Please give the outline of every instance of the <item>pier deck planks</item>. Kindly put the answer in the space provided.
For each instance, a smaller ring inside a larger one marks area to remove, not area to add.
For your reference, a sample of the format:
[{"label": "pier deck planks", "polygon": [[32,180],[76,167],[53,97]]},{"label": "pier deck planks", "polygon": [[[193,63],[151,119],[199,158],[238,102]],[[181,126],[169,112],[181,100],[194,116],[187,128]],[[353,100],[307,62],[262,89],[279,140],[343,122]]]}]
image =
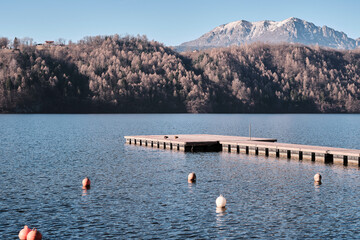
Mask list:
[{"label": "pier deck planks", "polygon": [[141,145],[151,147],[183,151],[218,151],[253,154],[258,155],[282,157],[303,160],[320,161],[326,163],[330,163],[339,162],[345,164],[343,165],[354,164],[360,166],[360,150],[354,149],[335,148],[330,147],[283,143],[278,143],[276,139],[270,138],[251,138],[247,137],[219,135],[199,134],[188,134],[186,135],[151,135],[125,136],[126,142],[129,144]]}]

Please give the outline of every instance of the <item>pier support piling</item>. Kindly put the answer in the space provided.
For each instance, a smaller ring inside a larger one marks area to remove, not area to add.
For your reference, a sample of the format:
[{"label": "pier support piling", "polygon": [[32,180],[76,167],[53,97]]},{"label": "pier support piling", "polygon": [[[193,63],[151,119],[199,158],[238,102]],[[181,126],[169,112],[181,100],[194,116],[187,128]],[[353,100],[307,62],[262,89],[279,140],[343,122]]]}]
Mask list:
[{"label": "pier support piling", "polygon": [[325,164],[326,163],[333,163],[333,154],[330,154],[326,153],[324,157]]},{"label": "pier support piling", "polygon": [[290,159],[291,157],[291,150],[287,150],[287,158]]}]

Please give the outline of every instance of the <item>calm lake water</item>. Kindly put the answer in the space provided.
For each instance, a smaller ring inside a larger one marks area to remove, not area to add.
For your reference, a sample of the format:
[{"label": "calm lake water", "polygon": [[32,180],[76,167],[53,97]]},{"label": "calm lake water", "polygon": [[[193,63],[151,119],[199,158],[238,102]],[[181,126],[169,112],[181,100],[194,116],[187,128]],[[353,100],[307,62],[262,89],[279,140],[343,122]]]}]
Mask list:
[{"label": "calm lake water", "polygon": [[[0,239],[15,239],[25,224],[42,232],[44,239],[184,239],[188,238],[209,239],[232,239],[241,238],[284,239],[305,238],[318,239],[341,238],[360,239],[360,173],[358,168],[290,160],[224,153],[184,153],[126,145],[123,136],[143,134],[168,134],[203,133],[248,136],[248,125],[252,123],[252,136],[275,138],[282,142],[319,145],[360,149],[360,115],[298,115],[276,114],[262,115],[240,114],[194,114],[116,114],[111,115],[0,115]],[[215,199],[222,193],[227,199],[227,209],[223,212],[216,212]],[[92,188],[86,191],[81,189],[81,181],[86,175],[92,180]],[[323,175],[323,185],[314,187],[312,178],[317,171]],[[197,172],[197,184],[187,184],[188,172]]]}]

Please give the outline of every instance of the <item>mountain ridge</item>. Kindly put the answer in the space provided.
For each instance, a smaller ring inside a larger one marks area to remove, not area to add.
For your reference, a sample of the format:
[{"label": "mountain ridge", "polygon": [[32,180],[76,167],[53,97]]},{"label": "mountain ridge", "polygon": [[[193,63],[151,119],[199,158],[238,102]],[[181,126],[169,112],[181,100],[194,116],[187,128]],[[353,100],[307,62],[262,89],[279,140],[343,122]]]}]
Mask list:
[{"label": "mountain ridge", "polygon": [[353,39],[347,36],[347,34],[343,32],[335,30],[325,25],[321,27],[317,26],[313,23],[295,17],[291,17],[282,21],[262,20],[264,21],[251,22],[244,20],[236,21],[221,25],[204,34],[198,38],[181,44],[174,48],[179,51],[192,50],[199,50],[217,47],[226,47],[234,45],[238,46],[243,44],[256,42],[277,43],[285,42],[288,43],[297,43],[307,45],[316,45],[338,49],[354,49],[360,45],[360,39]]}]

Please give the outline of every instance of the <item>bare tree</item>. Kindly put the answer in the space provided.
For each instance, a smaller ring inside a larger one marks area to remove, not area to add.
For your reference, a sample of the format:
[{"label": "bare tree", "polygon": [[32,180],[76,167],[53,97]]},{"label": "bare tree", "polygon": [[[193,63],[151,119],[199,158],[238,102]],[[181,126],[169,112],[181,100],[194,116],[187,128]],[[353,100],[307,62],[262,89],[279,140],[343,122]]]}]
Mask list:
[{"label": "bare tree", "polygon": [[55,43],[59,45],[65,45],[66,43],[66,39],[62,38],[59,38],[58,41],[57,39]]},{"label": "bare tree", "polygon": [[8,38],[4,37],[0,38],[0,48],[7,48],[9,43],[10,42]]},{"label": "bare tree", "polygon": [[14,49],[18,49],[19,45],[20,47],[20,42],[17,37],[15,37],[12,44]]},{"label": "bare tree", "polygon": [[33,39],[29,37],[25,37],[20,40],[21,45],[30,46],[34,45],[33,44]]}]

